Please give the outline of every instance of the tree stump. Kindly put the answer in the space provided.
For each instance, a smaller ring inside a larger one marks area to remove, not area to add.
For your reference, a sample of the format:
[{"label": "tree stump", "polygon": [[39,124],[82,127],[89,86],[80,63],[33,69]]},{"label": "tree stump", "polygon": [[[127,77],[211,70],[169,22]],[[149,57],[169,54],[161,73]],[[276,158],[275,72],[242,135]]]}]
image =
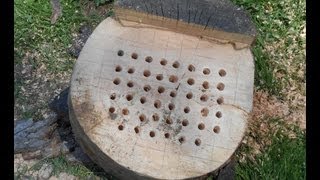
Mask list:
[{"label": "tree stump", "polygon": [[[159,1],[163,4],[155,7],[156,3],[137,1],[118,1],[116,5],[116,18],[106,18],[94,31],[87,41],[75,65],[72,77],[69,97],[70,121],[77,140],[89,157],[109,173],[121,179],[185,179],[201,177],[222,167],[230,158],[242,140],[246,127],[248,114],[252,108],[253,85],[254,79],[254,61],[249,47],[254,38],[250,27],[234,28],[243,22],[248,22],[247,16],[234,17],[238,12],[237,8],[226,1],[201,1],[203,5],[208,2],[210,6],[199,6],[198,13],[215,9],[218,15],[223,15],[222,11],[231,10],[222,18],[237,18],[225,20],[239,22],[234,27],[229,23],[220,24],[222,28],[213,29],[219,25],[219,17],[212,15],[202,15],[206,18],[206,23],[198,23],[192,20],[194,11],[189,11],[188,7],[196,7],[189,1],[176,1],[177,6],[162,6],[173,1]],[[192,30],[178,31],[185,23],[187,27],[203,27],[201,31]],[[165,12],[174,12],[179,14],[177,19],[173,19],[165,15]],[[154,18],[158,18],[161,23],[157,24]],[[184,11],[180,11],[179,7],[186,7]],[[167,25],[176,21],[176,25]],[[149,6],[158,10],[150,10]],[[168,7],[178,7],[172,10]],[[185,6],[184,2],[190,3]]]}]

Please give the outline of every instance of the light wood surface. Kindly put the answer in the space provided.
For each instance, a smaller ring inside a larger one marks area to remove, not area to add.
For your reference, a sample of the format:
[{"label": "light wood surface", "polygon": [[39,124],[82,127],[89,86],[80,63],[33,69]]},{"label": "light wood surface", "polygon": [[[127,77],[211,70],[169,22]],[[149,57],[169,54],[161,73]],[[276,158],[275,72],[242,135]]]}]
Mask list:
[{"label": "light wood surface", "polygon": [[95,30],[86,43],[75,65],[72,77],[69,100],[71,123],[77,140],[88,155],[108,172],[122,179],[182,179],[202,176],[217,169],[227,161],[237,148],[243,137],[247,121],[247,115],[252,109],[254,66],[252,54],[248,48],[236,50],[229,44],[219,44],[192,36],[154,28],[142,28],[124,27],[113,19],[107,17]]}]

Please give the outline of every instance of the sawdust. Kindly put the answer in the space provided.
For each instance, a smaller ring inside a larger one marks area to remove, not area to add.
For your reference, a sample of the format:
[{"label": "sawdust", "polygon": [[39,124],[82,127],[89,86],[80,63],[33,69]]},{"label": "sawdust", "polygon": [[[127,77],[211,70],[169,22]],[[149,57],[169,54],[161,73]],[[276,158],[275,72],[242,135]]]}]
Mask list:
[{"label": "sawdust", "polygon": [[[282,101],[264,91],[258,90],[254,91],[253,105],[253,109],[248,120],[248,128],[245,136],[242,143],[253,149],[252,153],[248,154],[244,152],[241,155],[240,161],[246,159],[243,157],[248,157],[254,159],[254,156],[261,153],[264,149],[272,143],[272,138],[277,130],[281,129],[285,129],[293,125],[297,125],[302,130],[306,130],[305,97],[300,97],[304,102],[304,106],[298,106],[295,104],[289,104],[288,101]],[[291,138],[295,138],[295,133],[289,129],[285,132]],[[300,101],[299,105],[303,104]]]}]

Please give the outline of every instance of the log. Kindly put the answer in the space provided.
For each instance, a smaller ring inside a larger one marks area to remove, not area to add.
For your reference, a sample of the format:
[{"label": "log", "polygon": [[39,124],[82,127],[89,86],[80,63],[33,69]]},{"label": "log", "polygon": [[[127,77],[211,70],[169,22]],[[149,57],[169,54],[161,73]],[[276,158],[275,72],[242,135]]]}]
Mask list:
[{"label": "log", "polygon": [[124,26],[123,21],[107,18],[96,28],[85,44],[75,65],[72,76],[69,98],[69,110],[70,122],[77,141],[90,158],[107,172],[120,179],[182,179],[199,178],[211,172],[221,169],[229,160],[242,140],[247,124],[248,113],[252,110],[252,104],[254,73],[254,63],[250,48],[235,49],[231,43],[221,43],[197,36],[185,33],[179,33],[170,29],[154,28],[154,24],[144,24],[140,22],[129,22],[138,26]]}]

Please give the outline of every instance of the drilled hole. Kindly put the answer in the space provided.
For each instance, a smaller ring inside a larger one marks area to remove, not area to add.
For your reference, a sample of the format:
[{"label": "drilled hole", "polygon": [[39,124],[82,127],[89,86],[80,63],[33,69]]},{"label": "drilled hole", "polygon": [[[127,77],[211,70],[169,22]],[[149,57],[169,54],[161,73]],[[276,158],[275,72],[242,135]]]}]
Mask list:
[{"label": "drilled hole", "polygon": [[152,73],[148,70],[145,70],[143,73],[143,74],[145,77],[149,77],[151,74]]},{"label": "drilled hole", "polygon": [[154,103],[154,107],[158,109],[161,107],[161,101],[160,100],[156,100]]},{"label": "drilled hole", "polygon": [[219,97],[217,100],[217,102],[218,104],[222,104],[224,101],[223,97]]},{"label": "drilled hole", "polygon": [[190,91],[188,94],[187,92],[186,98],[188,99],[192,99],[193,95]]},{"label": "drilled hole", "polygon": [[185,107],[184,110],[185,113],[189,113],[190,112],[190,108],[189,107]]},{"label": "drilled hole", "polygon": [[209,113],[209,112],[208,108],[204,108],[201,110],[201,114],[203,117],[207,117]]},{"label": "drilled hole", "polygon": [[189,123],[188,120],[184,119],[182,122],[183,127],[184,126],[188,126]]},{"label": "drilled hole", "polygon": [[160,64],[164,66],[167,64],[167,60],[163,59],[161,59]]},{"label": "drilled hole", "polygon": [[149,137],[154,137],[155,136],[155,132],[154,131],[150,131],[149,135],[151,136]]},{"label": "drilled hole", "polygon": [[204,89],[209,89],[209,83],[210,82],[204,81],[202,85]]},{"label": "drilled hole", "polygon": [[169,110],[174,110],[175,106],[173,103],[170,103],[168,106]]},{"label": "drilled hole", "polygon": [[200,146],[201,142],[201,140],[200,139],[196,139],[195,142],[196,146]]},{"label": "drilled hole", "polygon": [[136,53],[132,53],[131,57],[133,58],[131,59],[137,59],[138,58],[138,54]]},{"label": "drilled hole", "polygon": [[195,71],[195,67],[194,66],[190,64],[188,67],[188,69],[190,72],[194,72]]},{"label": "drilled hole", "polygon": [[222,83],[218,83],[217,88],[219,91],[223,91],[225,87],[226,86]]},{"label": "drilled hole", "polygon": [[135,133],[137,133],[137,135],[140,131],[140,128],[138,126],[134,128]]},{"label": "drilled hole", "polygon": [[116,98],[116,94],[114,93],[110,95],[110,99],[113,100],[117,99]]},{"label": "drilled hole", "polygon": [[164,137],[165,135],[165,138],[170,138],[170,134],[169,133],[165,133]]},{"label": "drilled hole", "polygon": [[153,60],[154,59],[150,56],[147,56],[145,59],[146,62],[151,63]]},{"label": "drilled hole", "polygon": [[200,130],[203,130],[205,127],[206,126],[202,123],[201,122],[198,126],[199,131]]},{"label": "drilled hole", "polygon": [[117,79],[114,79],[113,83],[116,85],[119,85],[121,81],[119,78],[115,78]]},{"label": "drilled hole", "polygon": [[220,127],[219,126],[215,126],[213,129],[214,133],[217,133],[217,135],[220,131]]},{"label": "drilled hole", "polygon": [[168,117],[167,119],[166,117],[166,123],[168,124],[172,124],[173,123],[172,119]]},{"label": "drilled hole", "polygon": [[176,97],[177,94],[176,91],[171,91],[170,94],[171,97]]},{"label": "drilled hole", "polygon": [[203,94],[200,98],[200,100],[206,102],[208,100],[208,96],[204,94],[204,96]]},{"label": "drilled hole", "polygon": [[133,68],[129,68],[127,72],[130,74],[133,74],[135,71],[135,69]]},{"label": "drilled hole", "polygon": [[134,97],[130,94],[126,95],[126,97],[127,101],[131,101],[133,98]]},{"label": "drilled hole", "polygon": [[159,86],[158,89],[158,91],[160,94],[164,92],[165,90],[165,88],[161,86]]},{"label": "drilled hole", "polygon": [[114,107],[110,107],[109,110],[110,113],[114,113],[115,112],[115,108]]},{"label": "drilled hole", "polygon": [[187,82],[189,85],[193,85],[195,83],[194,79],[190,78],[187,80]]},{"label": "drilled hole", "polygon": [[210,74],[210,69],[208,68],[204,68],[203,70],[203,74],[208,75]]},{"label": "drilled hole", "polygon": [[226,75],[226,71],[224,69],[220,69],[219,71],[219,75],[222,77],[224,77]]},{"label": "drilled hole", "polygon": [[163,80],[163,75],[162,74],[158,74],[156,77],[156,79],[160,81]]},{"label": "drilled hole", "polygon": [[222,116],[222,114],[219,110],[217,113],[216,111],[216,116],[217,118],[221,118]]},{"label": "drilled hole", "polygon": [[127,86],[131,88],[132,87],[134,86],[134,83],[131,81],[130,80],[127,84]]},{"label": "drilled hole", "polygon": [[169,77],[169,81],[172,83],[176,83],[178,81],[178,77],[174,75],[172,75]]},{"label": "drilled hole", "polygon": [[179,139],[180,144],[181,143],[184,143],[185,141],[185,137],[183,136],[182,135]]},{"label": "drilled hole", "polygon": [[178,61],[175,61],[172,66],[175,68],[179,68],[180,64]]},{"label": "drilled hole", "polygon": [[124,128],[124,126],[123,125],[119,125],[118,128],[121,132]]},{"label": "drilled hole", "polygon": [[129,110],[125,108],[125,109],[122,110],[122,114],[124,115],[128,115],[129,114]]},{"label": "drilled hole", "polygon": [[145,85],[143,89],[144,89],[145,92],[147,92],[151,90],[151,86],[149,85]]},{"label": "drilled hole", "polygon": [[139,115],[139,119],[142,123],[143,122],[146,120],[146,116],[144,114],[140,114],[142,115]]},{"label": "drilled hole", "polygon": [[118,72],[122,71],[122,67],[118,65],[117,65],[115,69],[116,72]]},{"label": "drilled hole", "polygon": [[124,51],[123,50],[119,50],[117,54],[119,55],[117,56],[123,56],[124,55]]},{"label": "drilled hole", "polygon": [[155,121],[159,121],[160,118],[158,114],[156,113],[152,115],[152,119]]},{"label": "drilled hole", "polygon": [[146,98],[145,97],[141,97],[140,100],[141,104],[147,103],[146,102]]}]

